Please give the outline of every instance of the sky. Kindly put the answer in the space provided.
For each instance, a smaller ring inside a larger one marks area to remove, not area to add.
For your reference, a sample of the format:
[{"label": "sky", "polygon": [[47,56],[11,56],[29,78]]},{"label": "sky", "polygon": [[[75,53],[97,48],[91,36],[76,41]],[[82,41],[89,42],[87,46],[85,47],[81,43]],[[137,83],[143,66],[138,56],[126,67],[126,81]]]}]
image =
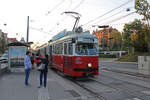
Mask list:
[{"label": "sky", "polygon": [[[116,10],[104,16],[103,16],[96,20],[91,23],[87,24],[86,23],[98,17],[126,2],[130,0],[0,0],[1,3],[0,8],[0,29],[4,32],[8,33],[8,37],[15,37],[19,40],[23,37],[24,37],[26,41],[27,23],[27,16],[30,16],[29,27],[30,27],[29,32],[29,41],[31,41],[37,44],[38,43],[39,45],[44,43],[51,39],[51,38],[59,32],[65,29],[70,30],[72,30],[75,20],[73,17],[63,14],[62,13],[66,11],[73,11],[77,12],[81,14],[79,25],[85,25],[82,27],[86,30],[94,31],[93,30],[97,29],[92,27],[94,25],[109,25],[113,27],[113,28],[117,28],[120,31],[122,31],[124,24],[132,21],[136,18],[139,19],[143,18],[137,14],[132,14],[129,16],[113,22],[112,21],[119,18],[120,17],[128,14],[134,11],[134,0]],[[126,11],[127,8],[130,8],[130,11]],[[150,2],[150,0],[147,1]],[[8,25],[3,25],[6,24]]]}]

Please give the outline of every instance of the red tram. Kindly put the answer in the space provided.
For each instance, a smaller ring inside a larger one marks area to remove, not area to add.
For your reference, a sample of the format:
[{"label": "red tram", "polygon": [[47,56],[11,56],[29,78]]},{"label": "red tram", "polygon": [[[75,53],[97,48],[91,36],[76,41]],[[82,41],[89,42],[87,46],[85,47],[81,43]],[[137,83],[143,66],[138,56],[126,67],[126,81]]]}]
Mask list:
[{"label": "red tram", "polygon": [[98,41],[95,35],[93,35],[88,32],[83,32],[79,33],[74,31],[67,31],[69,32],[64,31],[53,37],[53,39],[48,42],[50,43],[40,48],[38,51],[41,54],[48,54],[51,67],[64,73],[65,74],[75,77],[89,76],[92,75],[98,75],[98,52],[97,54]]}]

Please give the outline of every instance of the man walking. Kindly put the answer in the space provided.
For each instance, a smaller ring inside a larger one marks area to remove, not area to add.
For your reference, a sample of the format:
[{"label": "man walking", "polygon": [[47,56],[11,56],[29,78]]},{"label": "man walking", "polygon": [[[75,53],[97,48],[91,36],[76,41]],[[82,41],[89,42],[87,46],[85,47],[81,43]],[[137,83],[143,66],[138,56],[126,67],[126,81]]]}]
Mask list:
[{"label": "man walking", "polygon": [[29,85],[28,82],[30,71],[30,70],[32,67],[31,61],[30,58],[30,51],[27,51],[26,54],[26,56],[24,60],[25,70],[25,85],[28,86]]}]

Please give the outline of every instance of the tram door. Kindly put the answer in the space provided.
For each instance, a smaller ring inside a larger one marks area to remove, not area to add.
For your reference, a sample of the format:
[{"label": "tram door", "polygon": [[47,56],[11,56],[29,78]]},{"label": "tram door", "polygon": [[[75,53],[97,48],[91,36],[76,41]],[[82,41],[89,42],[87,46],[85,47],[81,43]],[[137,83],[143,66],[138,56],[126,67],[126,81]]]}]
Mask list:
[{"label": "tram door", "polygon": [[50,46],[49,49],[49,63],[51,67],[52,65],[52,46]]},{"label": "tram door", "polygon": [[68,66],[68,48],[67,43],[64,43],[64,57],[63,58],[64,62],[63,66],[64,64],[63,68],[64,72],[68,74],[69,71]]},{"label": "tram door", "polygon": [[64,43],[64,59],[63,57],[64,63],[64,72],[68,74],[71,74],[72,62],[72,57],[70,55],[69,57],[70,53],[69,51],[73,48],[70,48],[71,44],[70,46],[70,43]]}]

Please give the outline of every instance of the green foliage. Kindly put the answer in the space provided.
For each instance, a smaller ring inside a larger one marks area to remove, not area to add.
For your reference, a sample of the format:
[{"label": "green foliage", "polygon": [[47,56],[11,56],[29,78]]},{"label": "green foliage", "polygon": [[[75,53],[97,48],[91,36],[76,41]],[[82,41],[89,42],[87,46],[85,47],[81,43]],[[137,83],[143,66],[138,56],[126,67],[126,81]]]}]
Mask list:
[{"label": "green foliage", "polygon": [[[135,19],[134,21],[128,24],[125,24],[123,31],[124,38],[123,36],[124,44],[124,46],[129,48],[134,47],[135,52],[136,51],[143,52],[147,52],[148,50],[148,43],[145,38],[146,36],[145,37],[145,32],[143,32],[143,28],[145,25],[146,24],[142,23],[142,21]],[[134,38],[136,39],[133,39],[133,36],[137,36],[135,37]]]},{"label": "green foliage", "polygon": [[122,39],[121,34],[118,30],[113,30],[110,34],[110,35],[109,39],[110,37],[109,41],[110,49],[113,50],[120,50],[121,46],[121,37]]},{"label": "green foliage", "polygon": [[131,55],[127,55],[122,57],[117,60],[117,61],[126,62],[137,62],[138,60],[138,56],[133,54],[129,54]]},{"label": "green foliage", "polygon": [[145,36],[144,39],[147,43],[149,51],[150,51],[150,27],[149,29],[146,25],[143,27],[142,34],[146,35]]},{"label": "green foliage", "polygon": [[117,60],[117,61],[128,62],[138,62],[138,56],[150,56],[150,53],[145,53],[141,52],[143,53],[139,52],[135,52],[134,54],[130,54],[122,57]]},{"label": "green foliage", "polygon": [[0,38],[0,53],[2,53],[3,54],[6,49],[7,48],[5,39],[4,38]]},{"label": "green foliage", "polygon": [[144,20],[146,20],[148,24],[149,27],[150,15],[150,6],[148,2],[146,1],[148,0],[135,0],[135,8],[137,13],[144,16]]}]

